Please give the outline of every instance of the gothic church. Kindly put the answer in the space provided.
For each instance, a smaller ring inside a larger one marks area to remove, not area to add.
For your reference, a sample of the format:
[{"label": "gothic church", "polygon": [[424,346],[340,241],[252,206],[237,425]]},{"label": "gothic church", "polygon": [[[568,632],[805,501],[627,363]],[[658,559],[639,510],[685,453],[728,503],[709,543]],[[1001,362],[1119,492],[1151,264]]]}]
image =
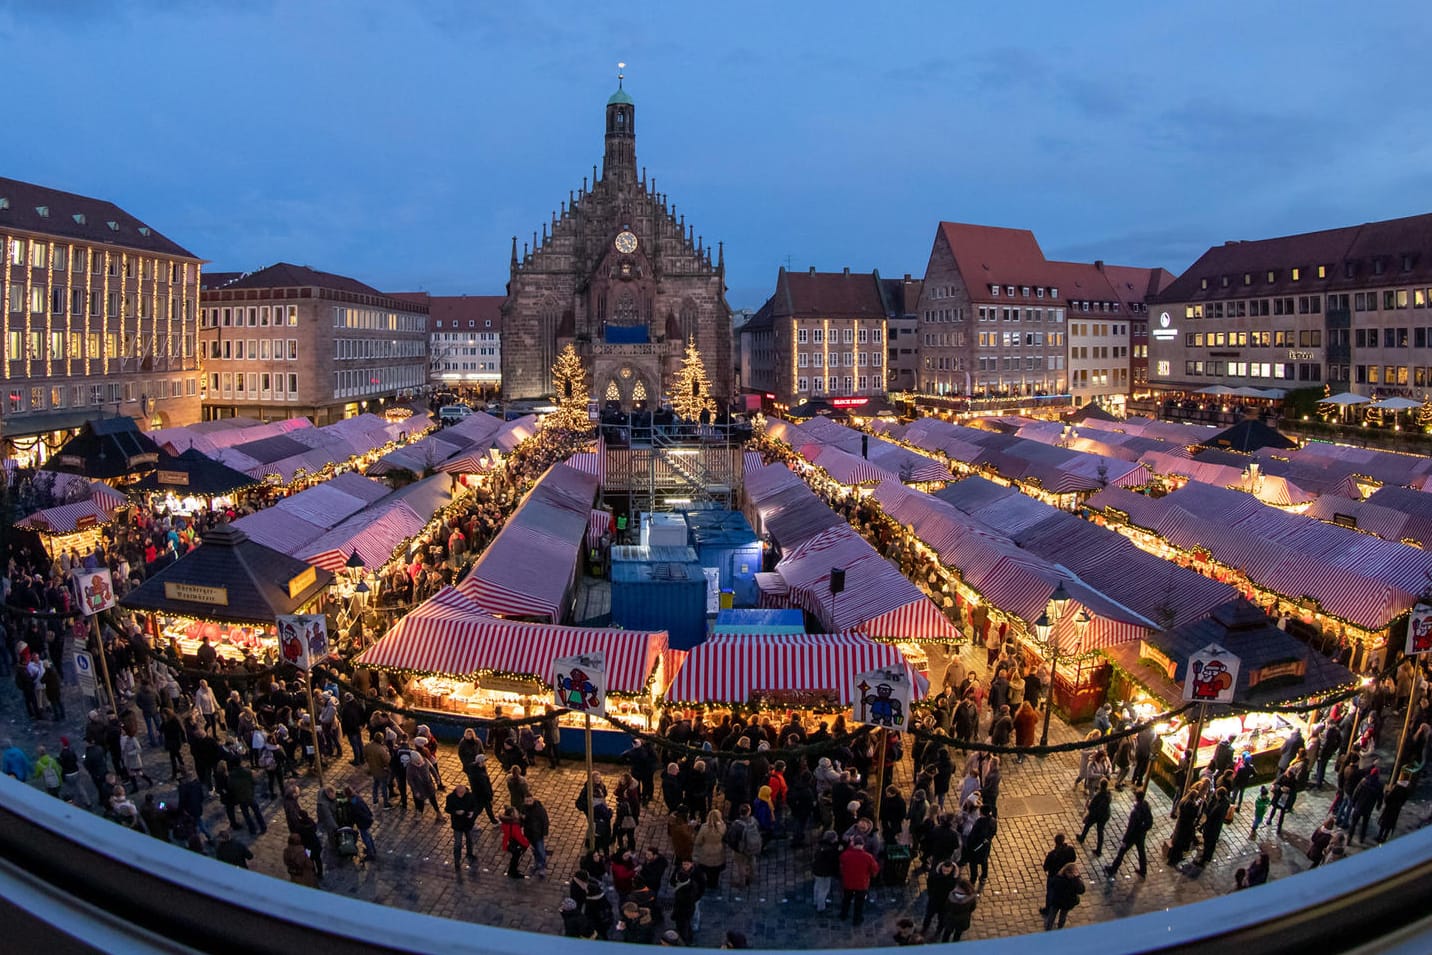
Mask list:
[{"label": "gothic church", "polygon": [[573,194],[519,255],[514,236],[503,320],[502,370],[504,391],[511,398],[533,398],[552,394],[551,368],[559,351],[573,342],[591,376],[591,396],[604,406],[618,401],[624,409],[660,407],[681,361],[687,341],[695,341],[717,398],[732,395],[730,311],[725,299],[724,249],[718,244],[715,256],[676,209],[637,166],[635,156],[635,105],[619,77],[619,87],[606,104],[605,151],[601,174]]}]

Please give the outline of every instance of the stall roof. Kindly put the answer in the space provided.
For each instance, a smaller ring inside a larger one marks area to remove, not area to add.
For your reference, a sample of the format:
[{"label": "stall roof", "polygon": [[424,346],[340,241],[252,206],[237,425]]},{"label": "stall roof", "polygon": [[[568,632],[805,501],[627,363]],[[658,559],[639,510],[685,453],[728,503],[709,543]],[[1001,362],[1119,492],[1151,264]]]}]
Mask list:
[{"label": "stall roof", "polygon": [[552,680],[554,659],[598,650],[605,655],[608,690],[626,694],[645,693],[654,668],[668,648],[667,632],[567,627],[514,622],[490,617],[454,588],[445,588],[398,622],[384,637],[354,660],[357,666],[472,678],[482,671],[524,674],[546,684]]},{"label": "stall roof", "polygon": [[597,489],[596,478],[562,464],[553,465],[539,480],[456,589],[491,614],[546,617],[550,622],[561,619]]},{"label": "stall roof", "polygon": [[240,518],[234,522],[233,526],[248,536],[251,540],[286,554],[293,554],[323,534],[328,528],[301,519],[289,511],[275,507],[270,507]]},{"label": "stall roof", "polygon": [[835,634],[717,634],[692,649],[670,683],[665,696],[669,702],[680,704],[744,704],[763,694],[828,693],[845,707],[853,704],[855,677],[860,673],[886,667],[905,671],[915,688],[915,699],[923,698],[928,682],[915,673],[896,646],[876,642],[858,633]]},{"label": "stall roof", "polygon": [[65,535],[75,533],[79,524],[90,520],[93,525],[108,524],[113,518],[113,511],[94,498],[77,502],[39,510],[16,522],[15,526],[55,535]]},{"label": "stall roof", "polygon": [[122,598],[120,605],[132,609],[242,623],[271,623],[277,615],[296,612],[332,582],[333,574],[249,539],[241,529],[223,524],[205,534],[202,543]]},{"label": "stall roof", "polygon": [[899,481],[897,476],[866,459],[833,446],[810,444],[800,449],[801,454],[812,463],[825,470],[832,480],[847,486],[885,481]]},{"label": "stall roof", "polygon": [[84,424],[80,434],[70,439],[51,457],[45,469],[85,475],[90,478],[105,479],[116,478],[154,468],[159,448],[149,437],[141,432],[133,418],[126,416],[91,419]]},{"label": "stall roof", "polygon": [[399,545],[418,534],[427,521],[405,503],[394,501],[364,510],[313,540],[296,552],[301,559],[335,573],[345,568],[350,557],[356,553],[366,567],[379,568],[391,561]]},{"label": "stall roof", "polygon": [[[257,481],[249,475],[214,460],[195,448],[190,448],[177,455],[161,451],[156,471],[145,476],[136,486],[142,490],[172,491],[179,495],[194,494],[205,497],[225,494],[256,485]],[[175,476],[182,475],[182,480],[175,481]]]}]

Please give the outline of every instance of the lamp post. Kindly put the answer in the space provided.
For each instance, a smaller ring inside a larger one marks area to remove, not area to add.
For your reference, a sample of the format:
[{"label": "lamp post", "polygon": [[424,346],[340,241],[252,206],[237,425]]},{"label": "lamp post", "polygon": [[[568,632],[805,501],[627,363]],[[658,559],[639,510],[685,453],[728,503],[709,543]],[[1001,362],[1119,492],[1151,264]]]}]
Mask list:
[{"label": "lamp post", "polygon": [[1050,659],[1050,685],[1046,696],[1044,717],[1040,743],[1041,747],[1047,745],[1058,659],[1058,646],[1055,632],[1071,599],[1062,579],[1049,598],[1046,608],[1034,625],[1042,647],[1048,651]]}]

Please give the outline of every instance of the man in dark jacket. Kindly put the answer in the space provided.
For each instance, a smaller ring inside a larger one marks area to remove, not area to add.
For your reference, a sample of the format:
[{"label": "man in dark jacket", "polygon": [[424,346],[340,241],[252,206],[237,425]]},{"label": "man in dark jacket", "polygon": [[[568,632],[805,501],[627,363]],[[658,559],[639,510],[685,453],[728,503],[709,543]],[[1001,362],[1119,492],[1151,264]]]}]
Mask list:
[{"label": "man in dark jacket", "polygon": [[1155,729],[1151,725],[1146,727],[1136,736],[1134,759],[1134,765],[1131,782],[1136,788],[1146,785],[1148,771],[1151,761],[1156,735]]},{"label": "man in dark jacket", "polygon": [[1351,799],[1352,809],[1349,817],[1348,834],[1350,839],[1356,832],[1360,843],[1366,843],[1368,824],[1372,813],[1383,801],[1383,784],[1377,766],[1372,766],[1367,773],[1357,784],[1352,793]]},{"label": "man in dark jacket", "polygon": [[1054,836],[1054,846],[1046,855],[1042,867],[1046,874],[1046,891],[1044,905],[1040,910],[1040,915],[1046,915],[1050,906],[1054,880],[1064,865],[1077,860],[1077,854],[1073,848],[1067,844],[1065,833],[1059,833]]},{"label": "man in dark jacket", "polygon": [[343,702],[339,712],[339,719],[352,751],[351,765],[358,766],[364,763],[362,731],[367,721],[362,703],[350,692],[344,692]]},{"label": "man in dark jacket", "polygon": [[1138,874],[1142,877],[1146,876],[1147,868],[1145,841],[1153,825],[1152,812],[1147,803],[1145,792],[1142,788],[1134,789],[1134,803],[1128,818],[1120,850],[1110,864],[1105,867],[1105,873],[1111,877],[1119,867],[1130,848],[1136,848],[1139,862]]},{"label": "man in dark jacket", "polygon": [[639,737],[634,740],[633,746],[621,758],[630,764],[632,777],[640,784],[640,797],[643,805],[650,804],[654,790],[654,778],[657,766],[657,758],[650,745]]},{"label": "man in dark jacket", "polygon": [[445,801],[445,811],[450,817],[453,834],[453,847],[454,869],[460,873],[462,864],[464,843],[466,850],[466,858],[470,861],[475,859],[472,843],[472,834],[478,811],[477,802],[472,793],[464,784],[458,783],[448,794]]},{"label": "man in dark jacket", "polygon": [[958,869],[953,861],[946,859],[937,864],[928,877],[927,882],[927,902],[925,915],[921,930],[921,935],[928,935],[932,923],[946,902],[959,877]]},{"label": "man in dark jacket", "polygon": [[547,811],[539,799],[529,791],[525,797],[522,812],[522,832],[529,842],[533,853],[533,874],[544,879],[547,872],[547,852],[544,843],[550,829],[550,823]]}]

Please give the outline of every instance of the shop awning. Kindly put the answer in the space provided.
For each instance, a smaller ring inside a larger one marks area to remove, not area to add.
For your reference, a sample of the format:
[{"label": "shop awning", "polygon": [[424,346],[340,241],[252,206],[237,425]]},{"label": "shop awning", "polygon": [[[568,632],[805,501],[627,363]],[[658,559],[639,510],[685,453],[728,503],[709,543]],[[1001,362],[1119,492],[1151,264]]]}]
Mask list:
[{"label": "shop awning", "polygon": [[113,518],[113,511],[94,498],[78,502],[40,510],[17,522],[15,526],[35,530],[42,533],[58,535],[67,535],[82,529],[109,523]]},{"label": "shop awning", "polygon": [[664,698],[671,704],[745,704],[754,698],[766,697],[775,707],[796,706],[801,694],[810,694],[812,698],[827,695],[846,707],[853,704],[855,676],[880,667],[903,670],[913,682],[916,700],[924,696],[928,682],[916,674],[896,646],[877,642],[856,633],[825,634],[716,635],[689,651],[686,659],[668,687]]},{"label": "shop awning", "polygon": [[605,655],[609,691],[625,694],[646,693],[654,669],[669,647],[665,631],[637,631],[530,624],[492,618],[453,588],[446,588],[401,620],[388,634],[354,660],[356,666],[472,678],[484,671],[526,675],[546,684],[552,679],[552,663],[555,658],[598,651]]},{"label": "shop awning", "polygon": [[239,528],[223,524],[205,534],[202,543],[122,598],[119,604],[130,609],[233,622],[271,624],[277,615],[297,612],[332,582],[333,574],[249,539]]},{"label": "shop awning", "polygon": [[830,477],[838,483],[848,486],[886,481],[898,482],[898,477],[868,460],[835,447],[820,445],[807,445],[801,449],[801,454],[815,465],[825,470]]}]

